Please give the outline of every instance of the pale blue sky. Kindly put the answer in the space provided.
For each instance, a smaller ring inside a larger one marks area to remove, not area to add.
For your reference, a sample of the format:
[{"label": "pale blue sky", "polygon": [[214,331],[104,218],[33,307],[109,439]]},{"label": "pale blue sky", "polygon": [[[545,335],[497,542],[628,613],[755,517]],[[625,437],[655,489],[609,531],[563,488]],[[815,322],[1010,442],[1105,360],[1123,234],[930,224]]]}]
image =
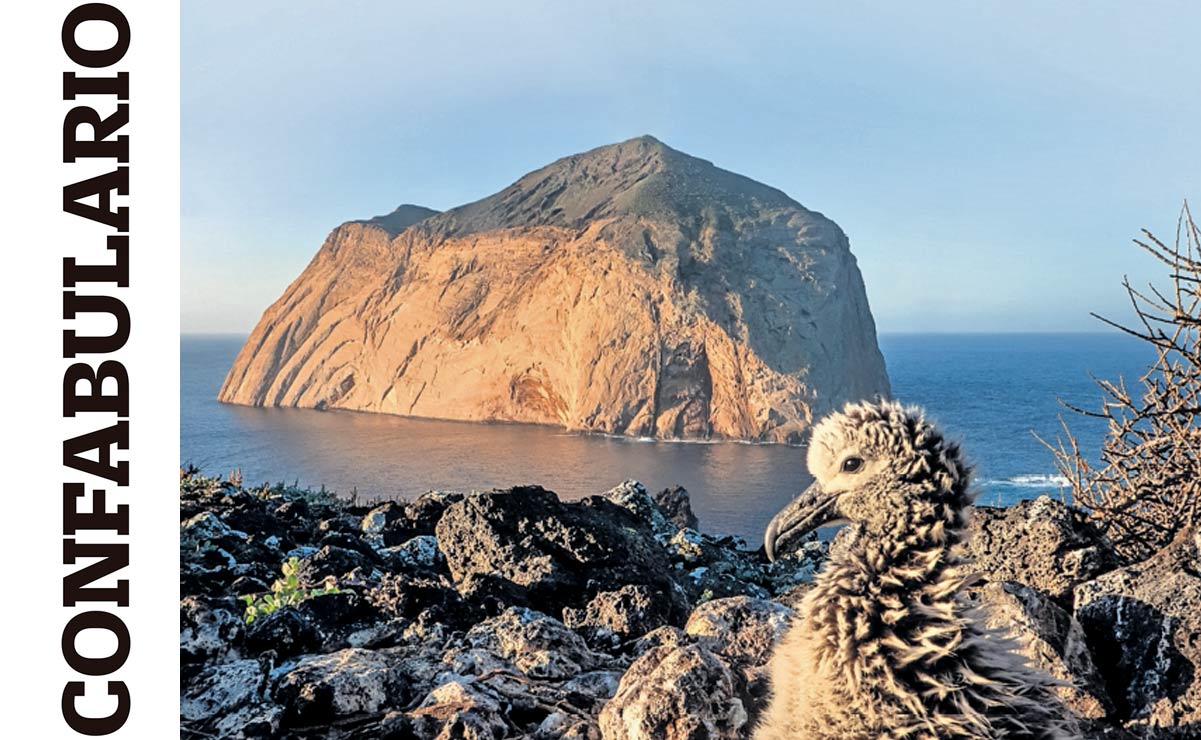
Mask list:
[{"label": "pale blue sky", "polygon": [[1160,270],[1128,244],[1142,226],[1169,235],[1182,198],[1201,199],[1201,54],[1196,41],[1201,5],[1190,2],[588,2],[238,2],[189,0],[182,9],[183,331],[247,331],[309,260],[331,228],[344,221],[384,213],[405,201],[443,210],[493,193],[526,172],[566,154],[648,133],[681,150],[782,189],[801,203],[836,220],[848,234],[860,264],[877,324],[882,331],[1099,330],[1088,310],[1128,317],[1119,280],[1159,278]]}]

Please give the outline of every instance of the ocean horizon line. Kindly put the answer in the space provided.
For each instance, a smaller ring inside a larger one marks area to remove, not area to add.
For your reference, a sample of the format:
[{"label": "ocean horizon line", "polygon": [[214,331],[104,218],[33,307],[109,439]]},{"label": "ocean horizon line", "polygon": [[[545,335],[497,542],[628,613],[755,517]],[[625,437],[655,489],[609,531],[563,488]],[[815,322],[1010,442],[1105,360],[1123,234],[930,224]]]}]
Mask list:
[{"label": "ocean horizon line", "polygon": [[[1049,336],[1123,336],[1123,334],[1115,329],[1105,327],[1095,330],[1048,330],[1028,331],[1014,330],[980,331],[905,330],[901,331],[877,331],[877,337],[945,336],[950,337],[960,337]],[[248,338],[252,331],[216,330],[212,331],[180,331],[180,338]]]}]

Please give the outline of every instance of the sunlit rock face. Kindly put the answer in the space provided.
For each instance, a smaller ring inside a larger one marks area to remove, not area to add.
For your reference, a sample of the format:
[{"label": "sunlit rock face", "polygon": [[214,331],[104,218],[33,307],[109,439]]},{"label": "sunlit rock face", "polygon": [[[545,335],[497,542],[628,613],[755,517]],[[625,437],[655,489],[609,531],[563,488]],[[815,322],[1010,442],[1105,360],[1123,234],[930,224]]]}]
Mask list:
[{"label": "sunlit rock face", "polygon": [[488,198],[442,213],[406,205],[389,215],[336,227],[303,273],[265,313],[235,361],[218,398],[248,405],[338,408],[445,419],[546,423],[571,429],[660,438],[723,438],[796,443],[811,421],[847,401],[888,393],[889,385],[862,279],[845,235],[835,223],[789,199],[784,193],[642,137],[558,160]]}]

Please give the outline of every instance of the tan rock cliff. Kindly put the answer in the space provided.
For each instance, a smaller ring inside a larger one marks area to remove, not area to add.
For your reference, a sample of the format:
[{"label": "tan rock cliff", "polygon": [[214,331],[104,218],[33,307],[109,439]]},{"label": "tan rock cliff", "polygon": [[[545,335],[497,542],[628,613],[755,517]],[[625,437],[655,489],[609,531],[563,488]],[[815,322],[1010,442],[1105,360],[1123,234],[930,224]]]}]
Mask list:
[{"label": "tan rock cliff", "polygon": [[240,404],[352,409],[424,417],[545,423],[573,429],[665,438],[729,438],[797,442],[812,419],[847,401],[890,391],[860,273],[839,226],[775,190],[643,137],[558,160],[483,200],[441,213],[406,205],[387,216],[344,224],[333,231],[306,269],[265,313],[236,359],[218,398]]}]

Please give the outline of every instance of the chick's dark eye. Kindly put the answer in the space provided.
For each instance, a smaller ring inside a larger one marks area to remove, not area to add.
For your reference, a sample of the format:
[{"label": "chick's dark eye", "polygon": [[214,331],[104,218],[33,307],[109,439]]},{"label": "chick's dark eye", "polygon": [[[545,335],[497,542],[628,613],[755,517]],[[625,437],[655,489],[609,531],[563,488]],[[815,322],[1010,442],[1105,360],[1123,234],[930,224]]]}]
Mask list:
[{"label": "chick's dark eye", "polygon": [[851,473],[858,472],[862,467],[864,462],[862,458],[856,457],[848,457],[842,464],[841,468],[842,472]]}]

